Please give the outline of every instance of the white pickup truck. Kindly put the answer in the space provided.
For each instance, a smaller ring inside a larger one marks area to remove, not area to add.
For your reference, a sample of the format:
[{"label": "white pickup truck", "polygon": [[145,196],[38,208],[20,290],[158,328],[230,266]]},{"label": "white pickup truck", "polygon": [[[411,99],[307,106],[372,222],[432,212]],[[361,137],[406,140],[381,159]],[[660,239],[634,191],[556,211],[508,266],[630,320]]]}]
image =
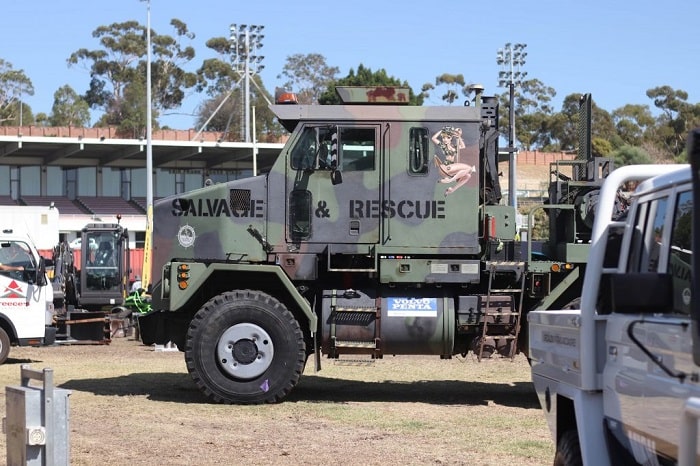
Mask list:
[{"label": "white pickup truck", "polygon": [[38,346],[51,344],[55,341],[56,329],[54,322],[53,288],[46,275],[44,259],[40,256],[29,236],[15,232],[10,229],[2,229],[0,233],[0,365],[7,360],[11,346]]},{"label": "white pickup truck", "polygon": [[[660,465],[673,464],[700,464],[697,446],[697,417],[700,411],[700,359],[700,303],[691,297],[691,290],[698,290],[699,274],[693,272],[692,251],[700,246],[700,218],[693,216],[693,204],[700,202],[700,183],[692,189],[699,167],[684,165],[625,166],[613,172],[606,180],[601,191],[581,300],[566,310],[529,312],[529,340],[533,382],[556,444],[555,465],[591,465],[598,466],[628,464]],[[624,220],[611,220],[619,185],[630,181],[640,181]],[[700,143],[700,130],[695,130],[689,138],[689,156],[700,168]]]}]

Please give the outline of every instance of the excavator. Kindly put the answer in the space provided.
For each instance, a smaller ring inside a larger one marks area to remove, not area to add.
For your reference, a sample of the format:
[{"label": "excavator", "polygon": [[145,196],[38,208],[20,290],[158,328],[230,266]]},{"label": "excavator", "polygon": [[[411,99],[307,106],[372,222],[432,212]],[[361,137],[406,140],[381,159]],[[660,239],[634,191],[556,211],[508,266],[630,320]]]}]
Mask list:
[{"label": "excavator", "polygon": [[53,251],[54,275],[53,279],[54,297],[54,305],[56,312],[57,342],[70,343],[108,344],[115,331],[127,331],[131,328],[129,308],[122,307],[128,297],[130,272],[128,230],[118,223],[89,223],[82,229],[80,249],[72,249],[66,241],[58,244]]}]

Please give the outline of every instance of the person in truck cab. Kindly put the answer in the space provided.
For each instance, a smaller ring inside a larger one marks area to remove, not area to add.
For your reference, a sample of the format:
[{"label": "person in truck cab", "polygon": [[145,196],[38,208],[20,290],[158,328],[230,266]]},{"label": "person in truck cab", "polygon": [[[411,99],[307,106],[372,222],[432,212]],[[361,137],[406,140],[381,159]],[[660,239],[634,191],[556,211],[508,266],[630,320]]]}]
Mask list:
[{"label": "person in truck cab", "polygon": [[[18,242],[7,242],[0,244],[0,272],[23,272],[25,267],[34,264],[30,255]],[[19,278],[18,276],[14,278]]]},{"label": "person in truck cab", "polygon": [[0,272],[5,271],[23,271],[24,267],[20,265],[21,266],[17,266],[2,264],[0,262]]}]

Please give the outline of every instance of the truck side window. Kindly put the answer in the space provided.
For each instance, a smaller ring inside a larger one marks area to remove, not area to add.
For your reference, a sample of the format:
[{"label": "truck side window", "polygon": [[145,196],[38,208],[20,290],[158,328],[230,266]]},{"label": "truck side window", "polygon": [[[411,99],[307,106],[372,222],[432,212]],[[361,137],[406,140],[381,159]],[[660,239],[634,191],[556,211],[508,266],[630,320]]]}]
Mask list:
[{"label": "truck side window", "polygon": [[375,128],[358,128],[342,127],[340,131],[339,143],[340,149],[341,170],[346,171],[366,171],[375,169],[376,148],[375,133]]},{"label": "truck side window", "polygon": [[311,237],[312,215],[312,197],[310,192],[305,190],[293,190],[290,194],[290,207],[289,226],[292,239],[297,241],[307,239]]},{"label": "truck side window", "polygon": [[321,169],[328,170],[332,168],[333,158],[333,143],[335,130],[333,126],[315,127],[308,126],[304,128],[299,138],[291,150],[291,168],[299,170],[310,170]]},{"label": "truck side window", "polygon": [[691,230],[693,205],[692,192],[686,191],[678,195],[670,241],[670,248],[667,272],[671,274],[673,278],[672,286],[673,292],[673,310],[679,313],[690,314],[691,282],[692,240]]},{"label": "truck side window", "polygon": [[291,167],[294,169],[299,169],[303,170],[315,168],[315,163],[319,145],[315,128],[308,127],[304,129],[297,142],[291,150]]},{"label": "truck side window", "polygon": [[429,134],[427,128],[415,127],[410,129],[409,134],[409,174],[416,175],[428,174],[428,159],[429,161],[428,146]]}]

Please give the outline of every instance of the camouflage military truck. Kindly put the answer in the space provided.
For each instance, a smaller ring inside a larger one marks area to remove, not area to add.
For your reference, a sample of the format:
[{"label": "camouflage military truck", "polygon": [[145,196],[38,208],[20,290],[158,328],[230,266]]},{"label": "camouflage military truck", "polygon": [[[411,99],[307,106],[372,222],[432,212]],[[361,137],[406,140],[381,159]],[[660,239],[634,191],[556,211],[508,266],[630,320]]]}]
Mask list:
[{"label": "camouflage military truck", "polygon": [[553,232],[548,243],[518,240],[515,207],[502,205],[499,181],[498,115],[497,98],[483,96],[478,86],[473,100],[460,107],[408,107],[408,89],[337,88],[344,105],[273,105],[272,110],[292,135],[268,174],[208,186],[157,201],[154,209],[153,266],[153,312],[138,319],[144,344],[175,343],[185,354],[186,365],[197,385],[212,401],[230,403],[280,402],[296,384],[311,354],[320,370],[322,357],[358,360],[401,354],[424,354],[445,357],[472,352],[480,359],[496,353],[508,357],[527,349],[526,314],[530,309],[560,306],[578,296],[585,253],[585,226],[605,164],[589,158],[578,161],[572,175],[555,177],[549,206]]}]

